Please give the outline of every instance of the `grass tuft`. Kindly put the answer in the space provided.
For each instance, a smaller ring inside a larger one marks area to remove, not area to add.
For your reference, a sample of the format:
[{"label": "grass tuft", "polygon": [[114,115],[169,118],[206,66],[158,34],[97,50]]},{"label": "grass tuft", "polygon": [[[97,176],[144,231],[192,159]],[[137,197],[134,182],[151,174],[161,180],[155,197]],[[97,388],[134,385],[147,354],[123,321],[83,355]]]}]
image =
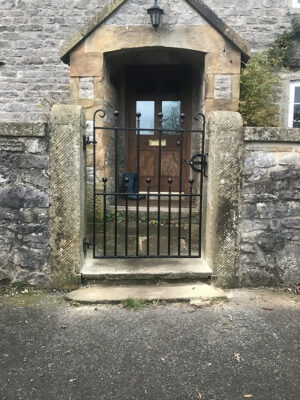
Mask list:
[{"label": "grass tuft", "polygon": [[146,305],[146,301],[145,300],[137,299],[127,298],[123,303],[124,308],[128,309],[129,310],[139,310],[143,309]]}]

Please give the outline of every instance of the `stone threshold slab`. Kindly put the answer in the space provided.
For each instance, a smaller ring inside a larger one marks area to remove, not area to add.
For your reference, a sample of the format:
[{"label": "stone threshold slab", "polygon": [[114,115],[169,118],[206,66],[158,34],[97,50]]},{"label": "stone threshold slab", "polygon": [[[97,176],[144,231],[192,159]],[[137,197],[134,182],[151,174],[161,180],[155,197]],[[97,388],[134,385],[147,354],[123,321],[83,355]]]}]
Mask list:
[{"label": "stone threshold slab", "polygon": [[199,299],[210,299],[227,297],[225,293],[222,289],[216,288],[207,284],[196,283],[194,284],[175,284],[153,285],[126,285],[116,286],[98,285],[86,288],[82,288],[69,293],[65,295],[65,299],[83,304],[112,303],[118,303],[124,301],[129,298],[150,301],[158,300],[175,301],[187,301]]},{"label": "stone threshold slab", "polygon": [[93,259],[91,255],[89,255],[82,270],[82,277],[86,279],[108,279],[121,280],[150,279],[192,279],[206,279],[212,276],[212,270],[203,259],[190,259],[186,258],[180,259]]}]

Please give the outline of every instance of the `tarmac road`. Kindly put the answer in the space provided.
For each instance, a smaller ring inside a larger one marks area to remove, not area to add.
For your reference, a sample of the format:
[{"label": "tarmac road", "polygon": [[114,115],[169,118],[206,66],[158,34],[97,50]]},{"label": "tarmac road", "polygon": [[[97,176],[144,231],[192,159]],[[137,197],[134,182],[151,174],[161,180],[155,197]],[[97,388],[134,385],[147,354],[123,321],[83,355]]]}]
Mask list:
[{"label": "tarmac road", "polygon": [[59,293],[37,293],[18,296],[0,296],[0,399],[5,400],[29,399],[40,400],[103,400],[235,400],[248,398],[255,400],[298,400],[300,396],[299,354],[300,350],[300,305],[299,296],[266,289],[236,290],[228,292],[230,301],[196,308],[186,304],[151,305],[139,311],[130,311],[118,306],[76,306],[62,300]]}]

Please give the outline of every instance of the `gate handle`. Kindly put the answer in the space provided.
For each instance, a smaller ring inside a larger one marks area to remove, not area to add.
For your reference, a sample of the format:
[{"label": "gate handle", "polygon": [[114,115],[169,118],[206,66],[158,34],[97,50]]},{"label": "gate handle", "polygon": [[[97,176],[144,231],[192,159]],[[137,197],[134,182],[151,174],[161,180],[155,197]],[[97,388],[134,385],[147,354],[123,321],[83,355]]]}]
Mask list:
[{"label": "gate handle", "polygon": [[[203,154],[200,153],[198,154],[193,155],[190,161],[184,160],[185,163],[191,167],[193,171],[200,173],[201,173],[202,170],[202,164],[204,168],[203,173],[204,171],[204,176],[207,177],[206,173],[207,159],[208,154],[201,155]],[[199,164],[201,167],[197,167]],[[200,157],[200,160],[196,160],[199,159]]]}]

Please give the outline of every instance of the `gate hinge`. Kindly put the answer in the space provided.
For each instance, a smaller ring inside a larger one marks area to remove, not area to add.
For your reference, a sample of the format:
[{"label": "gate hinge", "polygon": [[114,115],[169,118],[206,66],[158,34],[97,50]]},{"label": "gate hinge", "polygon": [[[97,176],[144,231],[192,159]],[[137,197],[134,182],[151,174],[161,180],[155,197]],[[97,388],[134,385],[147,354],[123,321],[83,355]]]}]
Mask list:
[{"label": "gate hinge", "polygon": [[83,250],[85,255],[87,250],[88,249],[90,248],[90,243],[85,237],[83,240]]},{"label": "gate hinge", "polygon": [[203,155],[205,156],[203,158],[204,170],[204,177],[208,178],[207,172],[208,162],[208,153],[207,153]]},{"label": "gate hinge", "polygon": [[97,142],[92,140],[91,141],[89,136],[85,136],[84,134],[83,139],[83,149],[86,150],[86,146],[88,145],[97,144]]}]

